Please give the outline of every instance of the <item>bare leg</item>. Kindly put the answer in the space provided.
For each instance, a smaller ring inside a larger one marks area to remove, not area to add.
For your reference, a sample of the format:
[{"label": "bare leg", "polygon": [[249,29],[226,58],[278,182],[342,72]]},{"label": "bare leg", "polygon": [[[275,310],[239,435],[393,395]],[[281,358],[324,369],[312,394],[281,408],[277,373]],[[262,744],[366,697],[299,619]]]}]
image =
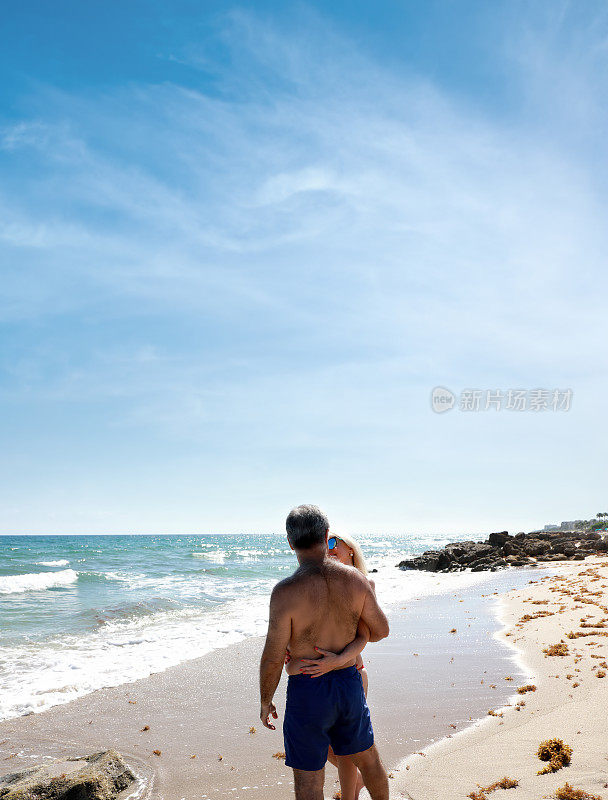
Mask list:
[{"label": "bare leg", "polygon": [[360,769],[365,786],[368,790],[372,800],[389,800],[389,787],[387,774],[381,762],[376,746],[374,745],[365,751],[349,756],[355,765]]},{"label": "bare leg", "polygon": [[363,781],[359,770],[355,765],[349,756],[334,756],[337,760],[337,765],[341,791],[341,796],[342,800],[358,800],[359,794],[363,786]]},{"label": "bare leg", "polygon": [[340,785],[340,795],[343,800],[358,800],[360,792],[364,785],[360,772],[354,764],[349,756],[336,756],[330,746],[328,752],[328,761],[337,768]]},{"label": "bare leg", "polygon": [[296,800],[324,800],[323,788],[324,784],[324,767],[320,770],[316,771],[310,771],[293,769],[295,796]]},{"label": "bare leg", "polygon": [[367,699],[368,689],[368,676],[367,669],[363,668],[360,671],[365,696],[366,696]]}]

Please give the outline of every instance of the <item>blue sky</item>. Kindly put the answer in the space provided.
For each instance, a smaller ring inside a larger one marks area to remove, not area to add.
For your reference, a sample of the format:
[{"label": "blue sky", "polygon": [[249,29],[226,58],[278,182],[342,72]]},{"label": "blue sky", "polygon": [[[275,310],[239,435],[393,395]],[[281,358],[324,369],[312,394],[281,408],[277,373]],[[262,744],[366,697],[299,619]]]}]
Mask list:
[{"label": "blue sky", "polygon": [[[300,502],[318,502],[336,526],[353,531],[432,531],[471,534],[507,528],[514,531],[606,510],[607,201],[608,13],[604,2],[338,2],[316,4],[199,2],[8,2],[0,35],[0,433],[0,533],[280,532],[287,509]],[[453,389],[572,388],[574,395],[570,412],[431,412],[428,395],[436,384]]]}]

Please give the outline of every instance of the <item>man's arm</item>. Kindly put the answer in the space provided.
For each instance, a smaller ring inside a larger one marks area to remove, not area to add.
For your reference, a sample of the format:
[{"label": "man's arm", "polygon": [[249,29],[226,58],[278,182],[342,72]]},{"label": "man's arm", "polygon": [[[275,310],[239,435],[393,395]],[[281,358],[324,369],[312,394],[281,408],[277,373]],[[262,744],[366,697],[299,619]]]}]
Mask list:
[{"label": "man's arm", "polygon": [[285,590],[277,584],[271,594],[268,632],[260,664],[260,699],[261,703],[260,718],[264,725],[274,731],[275,727],[270,721],[270,716],[277,720],[276,709],[272,701],[276,689],[280,679],[285,657],[285,653],[291,637],[291,617],[286,601]]},{"label": "man's arm", "polygon": [[376,642],[387,637],[390,631],[388,621],[386,616],[378,604],[375,593],[368,580],[364,578],[367,585],[366,590],[364,603],[360,618],[368,627],[370,632],[369,641]]}]

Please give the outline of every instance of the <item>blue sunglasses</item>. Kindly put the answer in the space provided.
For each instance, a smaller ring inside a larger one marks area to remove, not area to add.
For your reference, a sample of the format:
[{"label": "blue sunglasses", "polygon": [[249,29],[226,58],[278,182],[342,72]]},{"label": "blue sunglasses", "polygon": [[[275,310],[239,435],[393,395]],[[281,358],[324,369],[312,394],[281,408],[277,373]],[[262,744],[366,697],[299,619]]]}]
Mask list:
[{"label": "blue sunglasses", "polygon": [[333,536],[328,539],[328,548],[329,550],[333,550],[337,545],[338,537]]}]

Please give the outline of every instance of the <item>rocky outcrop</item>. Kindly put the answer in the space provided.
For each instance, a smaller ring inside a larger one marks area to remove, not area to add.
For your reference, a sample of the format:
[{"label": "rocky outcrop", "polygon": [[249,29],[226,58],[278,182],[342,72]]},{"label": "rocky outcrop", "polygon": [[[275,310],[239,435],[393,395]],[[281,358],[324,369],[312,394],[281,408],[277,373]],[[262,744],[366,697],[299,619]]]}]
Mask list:
[{"label": "rocky outcrop", "polygon": [[131,786],[136,778],[119,753],[114,750],[109,750],[77,758],[59,760],[5,775],[0,777],[0,799],[5,800],[114,800],[119,793]]},{"label": "rocky outcrop", "polygon": [[506,531],[491,533],[486,542],[466,541],[451,543],[440,550],[430,550],[420,555],[401,561],[397,566],[404,570],[421,570],[435,572],[450,572],[468,569],[472,571],[495,570],[511,566],[536,565],[539,561],[546,562],[572,560],[582,560],[588,555],[608,552],[608,537],[595,531],[559,531],[519,533],[513,536]]}]

